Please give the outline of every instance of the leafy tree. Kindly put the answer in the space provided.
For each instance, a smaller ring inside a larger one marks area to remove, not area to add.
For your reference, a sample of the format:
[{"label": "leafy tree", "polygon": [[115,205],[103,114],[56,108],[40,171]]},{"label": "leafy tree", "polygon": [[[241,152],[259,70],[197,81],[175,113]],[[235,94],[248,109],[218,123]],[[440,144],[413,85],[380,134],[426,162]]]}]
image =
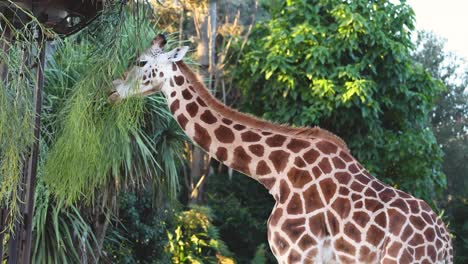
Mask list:
[{"label": "leafy tree", "polygon": [[159,263],[170,263],[169,255],[164,252],[164,248],[168,242],[166,230],[172,229],[174,224],[172,220],[173,216],[177,211],[169,206],[162,206],[156,207],[153,200],[154,192],[151,188],[147,188],[142,191],[137,193],[133,192],[122,193],[119,197],[119,212],[113,220],[104,244],[103,255],[102,263],[155,263],[155,259]]},{"label": "leafy tree", "polygon": [[431,120],[434,133],[445,154],[443,165],[443,170],[447,177],[448,186],[446,204],[451,230],[454,234],[455,263],[464,263],[468,262],[468,255],[463,249],[468,248],[468,225],[466,221],[468,214],[468,165],[465,161],[468,157],[468,68],[464,67],[465,61],[453,54],[445,51],[445,41],[431,32],[418,32],[417,48],[413,55],[416,60],[433,76],[442,81],[447,88],[438,99],[431,116]]},{"label": "leafy tree", "polygon": [[175,228],[167,233],[169,241],[165,248],[167,252],[171,255],[171,262],[176,264],[187,263],[199,264],[206,263],[217,263],[232,264],[234,263],[229,256],[231,254],[226,246],[219,236],[219,231],[212,223],[213,216],[210,209],[206,207],[195,206],[188,210],[176,214],[174,220]]},{"label": "leafy tree", "polygon": [[468,151],[468,68],[464,67],[465,61],[455,55],[445,51],[445,41],[439,38],[431,32],[419,32],[417,43],[418,48],[414,55],[415,59],[433,76],[443,82],[447,89],[439,97],[431,116],[431,121],[437,140],[441,144],[446,156],[443,168],[448,177],[448,188],[449,192],[455,195],[459,195],[468,194],[468,179],[461,175],[467,175],[468,171],[468,164],[461,161],[466,160]]},{"label": "leafy tree", "polygon": [[[274,200],[265,190],[263,186],[239,173],[233,173],[232,177],[226,173],[221,173],[212,175],[207,185],[207,205],[212,209],[215,216],[213,224],[219,228],[222,239],[233,253],[235,258],[238,263],[247,263],[254,258],[257,248],[263,244],[267,244],[267,220],[274,205]],[[275,260],[267,245],[267,249],[263,248],[270,260]]]},{"label": "leafy tree", "polygon": [[429,201],[446,186],[445,177],[441,170],[442,153],[430,128],[428,117],[436,97],[443,89],[442,83],[432,78],[420,65],[415,63],[410,53],[413,47],[410,36],[414,26],[414,11],[404,2],[396,4],[389,1],[293,0],[288,0],[279,8],[272,8],[271,20],[259,24],[253,32],[240,66],[234,69],[238,84],[243,90],[245,98],[244,109],[270,120],[302,126],[318,125],[334,132],[345,139],[355,157],[362,162],[371,173],[384,181]]}]

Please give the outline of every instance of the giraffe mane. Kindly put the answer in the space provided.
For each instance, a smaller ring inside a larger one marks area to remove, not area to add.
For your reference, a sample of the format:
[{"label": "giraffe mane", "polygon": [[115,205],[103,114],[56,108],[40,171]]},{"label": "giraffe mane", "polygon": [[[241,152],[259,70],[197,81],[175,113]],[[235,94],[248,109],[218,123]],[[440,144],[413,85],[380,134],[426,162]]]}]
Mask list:
[{"label": "giraffe mane", "polygon": [[329,131],[321,128],[317,126],[313,127],[299,127],[295,128],[287,125],[283,125],[274,123],[261,119],[249,114],[245,114],[227,106],[222,103],[210,93],[198,76],[182,61],[175,62],[176,63],[184,76],[188,79],[196,91],[209,106],[223,115],[234,120],[239,120],[241,123],[258,129],[267,130],[278,133],[292,136],[303,139],[307,139],[318,138],[326,140],[335,144],[347,152],[350,152],[345,142],[341,138]]}]

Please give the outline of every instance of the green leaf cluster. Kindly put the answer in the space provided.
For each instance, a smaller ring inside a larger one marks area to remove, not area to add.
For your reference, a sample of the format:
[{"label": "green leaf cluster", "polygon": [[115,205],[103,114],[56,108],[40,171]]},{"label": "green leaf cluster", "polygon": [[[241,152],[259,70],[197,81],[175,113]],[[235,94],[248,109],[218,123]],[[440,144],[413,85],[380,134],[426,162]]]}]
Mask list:
[{"label": "green leaf cluster", "polygon": [[[0,206],[8,210],[6,221],[9,230],[12,230],[13,226],[16,222],[21,220],[19,213],[21,203],[23,202],[20,197],[22,187],[21,182],[22,173],[27,166],[28,158],[28,153],[34,141],[33,128],[33,122],[34,111],[33,102],[36,70],[30,67],[29,60],[34,61],[38,61],[38,56],[37,51],[40,47],[29,30],[11,28],[11,35],[18,40],[16,42],[6,38],[6,34],[0,34],[0,45],[3,44],[7,49],[0,49],[0,62],[2,69],[6,69],[5,79],[0,79]],[[5,21],[0,15],[0,20],[3,26],[9,26],[8,21]],[[34,23],[32,21],[30,25],[32,27]]]},{"label": "green leaf cluster", "polygon": [[221,238],[233,253],[236,263],[248,263],[254,259],[256,254],[264,254],[261,258],[269,259],[271,263],[275,263],[274,258],[268,246],[262,252],[255,252],[262,243],[267,243],[267,220],[274,205],[273,197],[265,191],[264,187],[251,179],[239,173],[233,173],[231,177],[227,174],[221,173],[219,174],[211,175],[207,184],[207,204],[212,210],[215,217],[212,223],[220,230]]},{"label": "green leaf cluster", "polygon": [[[41,181],[36,190],[36,197],[35,216],[33,220],[33,227],[35,240],[32,255],[32,263],[69,263],[94,262],[96,259],[83,259],[82,252],[93,252],[93,248],[97,247],[98,244],[91,228],[83,217],[78,207],[74,206],[67,206],[62,202],[56,202],[52,197],[50,191],[49,192]],[[98,257],[90,254],[91,258]]]},{"label": "green leaf cluster", "polygon": [[176,213],[176,209],[172,209],[169,205],[165,205],[156,207],[153,202],[154,190],[149,187],[137,193],[131,192],[122,193],[119,197],[119,214],[115,216],[107,233],[104,244],[102,262],[107,263],[170,263],[169,255],[163,250],[168,241],[166,230],[173,228],[173,218]]},{"label": "green leaf cluster", "polygon": [[347,142],[353,155],[374,175],[393,185],[429,201],[445,187],[446,181],[441,169],[442,153],[428,124],[428,117],[436,97],[444,88],[442,83],[434,79],[418,64],[414,62],[410,53],[413,48],[410,35],[414,27],[414,12],[405,2],[395,3],[384,0],[362,0],[352,1],[330,0],[288,0],[279,8],[272,8],[271,20],[259,23],[252,33],[239,67],[233,70],[237,85],[242,89],[245,100],[242,108],[259,116],[281,123],[287,123],[299,126],[312,126],[317,125],[334,132]]},{"label": "green leaf cluster", "polygon": [[171,255],[171,263],[226,263],[234,263],[232,259],[228,257],[231,253],[220,237],[218,229],[212,223],[213,217],[209,208],[199,206],[195,206],[186,211],[183,211],[175,215],[174,224],[174,229],[167,232],[169,242],[165,248],[167,253]]},{"label": "green leaf cluster", "polygon": [[[145,15],[134,15],[130,13],[122,16],[122,20],[115,25],[107,21],[98,21],[94,25],[95,35],[83,33],[59,43],[53,60],[49,62],[47,70],[47,95],[45,105],[46,112],[45,125],[47,130],[46,139],[50,149],[47,154],[43,176],[52,193],[69,204],[81,199],[92,201],[97,187],[110,186],[117,190],[126,187],[137,187],[151,181],[167,191],[171,196],[175,195],[178,186],[177,177],[177,164],[181,156],[177,150],[182,147],[182,135],[166,109],[164,99],[158,95],[147,99],[139,97],[126,100],[114,105],[107,103],[107,95],[112,87],[112,81],[123,74],[136,55],[144,49],[157,32]],[[114,38],[114,42],[109,42],[109,38]],[[104,23],[106,27],[98,23]]]}]

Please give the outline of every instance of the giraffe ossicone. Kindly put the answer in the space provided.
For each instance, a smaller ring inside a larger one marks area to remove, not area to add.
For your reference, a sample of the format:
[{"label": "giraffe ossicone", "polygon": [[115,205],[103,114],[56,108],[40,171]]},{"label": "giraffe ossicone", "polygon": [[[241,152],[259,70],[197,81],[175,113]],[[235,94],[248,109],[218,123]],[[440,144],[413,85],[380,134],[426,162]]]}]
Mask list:
[{"label": "giraffe ossicone", "polygon": [[319,128],[293,128],[278,125],[240,113],[224,105],[211,95],[196,75],[182,60],[188,47],[177,48],[169,52],[162,52],[166,40],[160,35],[153,40],[152,45],[139,59],[136,65],[130,69],[125,78],[114,82],[116,90],[110,97],[113,102],[134,95],[147,95],[161,90],[167,98],[169,108],[179,125],[194,142],[222,163],[253,178],[265,186],[276,201],[268,222],[268,240],[273,253],[280,263],[452,263],[453,255],[450,236],[443,222],[425,202],[381,182],[369,174],[349,152],[344,142],[336,136]]}]

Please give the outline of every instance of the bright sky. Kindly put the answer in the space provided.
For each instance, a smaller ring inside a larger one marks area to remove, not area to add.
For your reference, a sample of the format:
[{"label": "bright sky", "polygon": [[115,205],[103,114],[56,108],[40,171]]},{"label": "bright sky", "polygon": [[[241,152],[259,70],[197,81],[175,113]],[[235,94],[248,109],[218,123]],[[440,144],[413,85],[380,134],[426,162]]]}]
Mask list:
[{"label": "bright sky", "polygon": [[416,16],[416,28],[419,30],[431,30],[447,40],[446,46],[447,50],[452,51],[468,59],[468,0],[407,0],[407,3],[412,6]]}]

